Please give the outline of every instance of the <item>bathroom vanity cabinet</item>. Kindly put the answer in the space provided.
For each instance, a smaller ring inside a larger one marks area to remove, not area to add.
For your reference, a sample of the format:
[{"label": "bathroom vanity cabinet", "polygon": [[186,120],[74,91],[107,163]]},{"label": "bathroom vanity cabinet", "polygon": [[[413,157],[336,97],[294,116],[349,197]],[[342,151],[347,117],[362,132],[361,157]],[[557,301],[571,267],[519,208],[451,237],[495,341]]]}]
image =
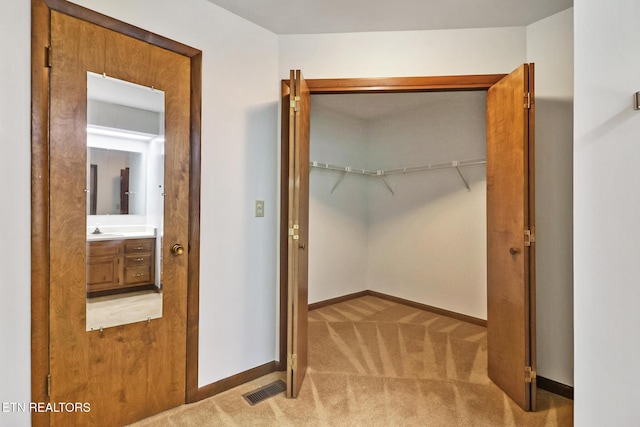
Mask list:
[{"label": "bathroom vanity cabinet", "polygon": [[87,277],[87,292],[91,292],[122,290],[129,290],[135,287],[154,285],[155,281],[155,238],[142,238],[140,239],[122,239],[104,240],[88,242]]}]

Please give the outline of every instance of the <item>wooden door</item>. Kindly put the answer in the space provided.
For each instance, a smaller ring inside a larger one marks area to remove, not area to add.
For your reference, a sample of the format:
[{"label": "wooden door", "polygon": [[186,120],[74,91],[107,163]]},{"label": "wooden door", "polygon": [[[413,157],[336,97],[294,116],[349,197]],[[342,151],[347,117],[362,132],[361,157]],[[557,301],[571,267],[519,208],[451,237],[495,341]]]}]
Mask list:
[{"label": "wooden door", "polygon": [[488,287],[487,291],[488,313],[487,325],[488,337],[488,376],[519,405],[526,410],[535,410],[535,254],[533,149],[534,109],[533,64],[524,64],[491,87],[487,94],[487,236],[488,241],[487,260]]},{"label": "wooden door", "polygon": [[129,214],[129,168],[125,168],[120,170],[120,214]]},{"label": "wooden door", "polygon": [[288,232],[288,293],[287,316],[288,322],[287,335],[287,397],[297,397],[307,369],[307,356],[308,266],[309,186],[310,94],[307,85],[300,71],[292,71],[290,72],[289,111],[289,149]]},{"label": "wooden door", "polygon": [[89,215],[97,215],[97,186],[98,168],[98,164],[91,164],[90,167],[89,192],[90,196],[89,209]]},{"label": "wooden door", "polygon": [[[51,15],[50,139],[50,193],[49,207],[50,235],[49,350],[50,402],[79,402],[90,404],[90,412],[58,412],[50,414],[50,424],[57,426],[120,426],[178,405],[185,401],[186,361],[186,309],[188,257],[170,254],[173,243],[188,245],[190,102],[190,58],[52,10]],[[86,182],[87,70],[165,91],[165,189],[163,262],[163,318],[94,331],[86,332]]]}]

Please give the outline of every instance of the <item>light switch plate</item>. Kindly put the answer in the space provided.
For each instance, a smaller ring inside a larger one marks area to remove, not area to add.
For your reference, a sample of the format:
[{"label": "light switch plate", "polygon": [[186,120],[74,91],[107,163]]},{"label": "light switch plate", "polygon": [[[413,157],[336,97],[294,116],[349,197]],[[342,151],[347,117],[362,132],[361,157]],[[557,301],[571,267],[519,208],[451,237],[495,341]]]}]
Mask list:
[{"label": "light switch plate", "polygon": [[264,217],[264,201],[260,200],[256,200],[255,205],[255,217]]}]

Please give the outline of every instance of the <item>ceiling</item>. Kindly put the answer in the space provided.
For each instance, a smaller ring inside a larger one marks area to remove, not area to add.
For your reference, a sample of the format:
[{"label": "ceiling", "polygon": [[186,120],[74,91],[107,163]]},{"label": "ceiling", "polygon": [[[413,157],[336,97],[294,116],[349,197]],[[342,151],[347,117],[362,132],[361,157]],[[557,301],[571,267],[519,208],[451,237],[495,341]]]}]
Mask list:
[{"label": "ceiling", "polygon": [[525,26],[573,6],[573,0],[376,0],[208,0],[213,3],[263,27],[277,34],[309,34],[351,32],[423,30]]}]

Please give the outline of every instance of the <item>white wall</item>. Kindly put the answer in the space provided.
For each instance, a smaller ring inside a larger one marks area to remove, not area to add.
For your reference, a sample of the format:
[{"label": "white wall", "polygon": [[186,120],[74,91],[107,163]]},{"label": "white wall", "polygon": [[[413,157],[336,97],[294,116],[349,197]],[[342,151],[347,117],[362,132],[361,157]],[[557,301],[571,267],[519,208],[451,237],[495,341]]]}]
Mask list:
[{"label": "white wall", "polygon": [[[404,175],[392,175],[386,178],[395,194],[391,193],[382,182],[371,181],[369,195],[370,226],[369,230],[368,289],[479,318],[486,319],[486,169],[484,165],[460,167],[472,190],[466,189],[456,170],[452,168]],[[486,157],[486,93],[482,91],[420,94],[430,101],[415,109],[372,120],[368,129],[369,142],[370,168],[374,170],[399,168],[482,158]]]},{"label": "white wall", "polygon": [[540,21],[527,27],[527,61],[535,63],[535,92],[536,208],[536,237],[537,345],[537,370],[539,375],[569,385],[573,384],[573,181],[573,10],[572,8]]},{"label": "white wall", "polygon": [[[0,51],[5,59],[0,62],[0,92],[2,96],[0,103],[0,194],[2,194],[4,207],[0,212],[0,308],[0,402],[30,402],[30,387],[30,196],[30,1],[19,1],[3,4],[3,11],[0,15]],[[0,426],[30,426],[30,414],[0,413]]]},{"label": "white wall", "polygon": [[[367,177],[353,174],[346,176],[332,194],[331,191],[342,175],[338,172],[312,168],[310,174],[310,206],[309,249],[309,304],[361,291],[367,289],[366,281],[368,228],[367,201]],[[366,121],[333,111],[314,102],[320,95],[312,96],[311,108],[313,112],[311,116],[310,155],[311,160],[325,163],[363,168],[368,166],[366,138],[367,128]]]},{"label": "white wall", "polygon": [[640,112],[632,109],[632,95],[640,89],[640,40],[637,36],[640,19],[640,4],[635,0],[621,0],[611,3],[592,0],[580,0],[575,2],[574,209],[574,286],[575,362],[575,423],[580,426],[633,426],[638,424],[638,403],[640,399],[640,371],[637,367],[640,344],[638,328],[640,324],[640,282],[637,269],[640,232],[638,225],[640,178],[638,163],[640,156]]},{"label": "white wall", "polygon": [[280,78],[287,78],[291,69],[301,69],[305,78],[427,76],[504,73],[509,72],[525,61],[526,45],[526,32],[524,27],[423,31],[354,33],[339,34],[287,35],[280,36]]}]

